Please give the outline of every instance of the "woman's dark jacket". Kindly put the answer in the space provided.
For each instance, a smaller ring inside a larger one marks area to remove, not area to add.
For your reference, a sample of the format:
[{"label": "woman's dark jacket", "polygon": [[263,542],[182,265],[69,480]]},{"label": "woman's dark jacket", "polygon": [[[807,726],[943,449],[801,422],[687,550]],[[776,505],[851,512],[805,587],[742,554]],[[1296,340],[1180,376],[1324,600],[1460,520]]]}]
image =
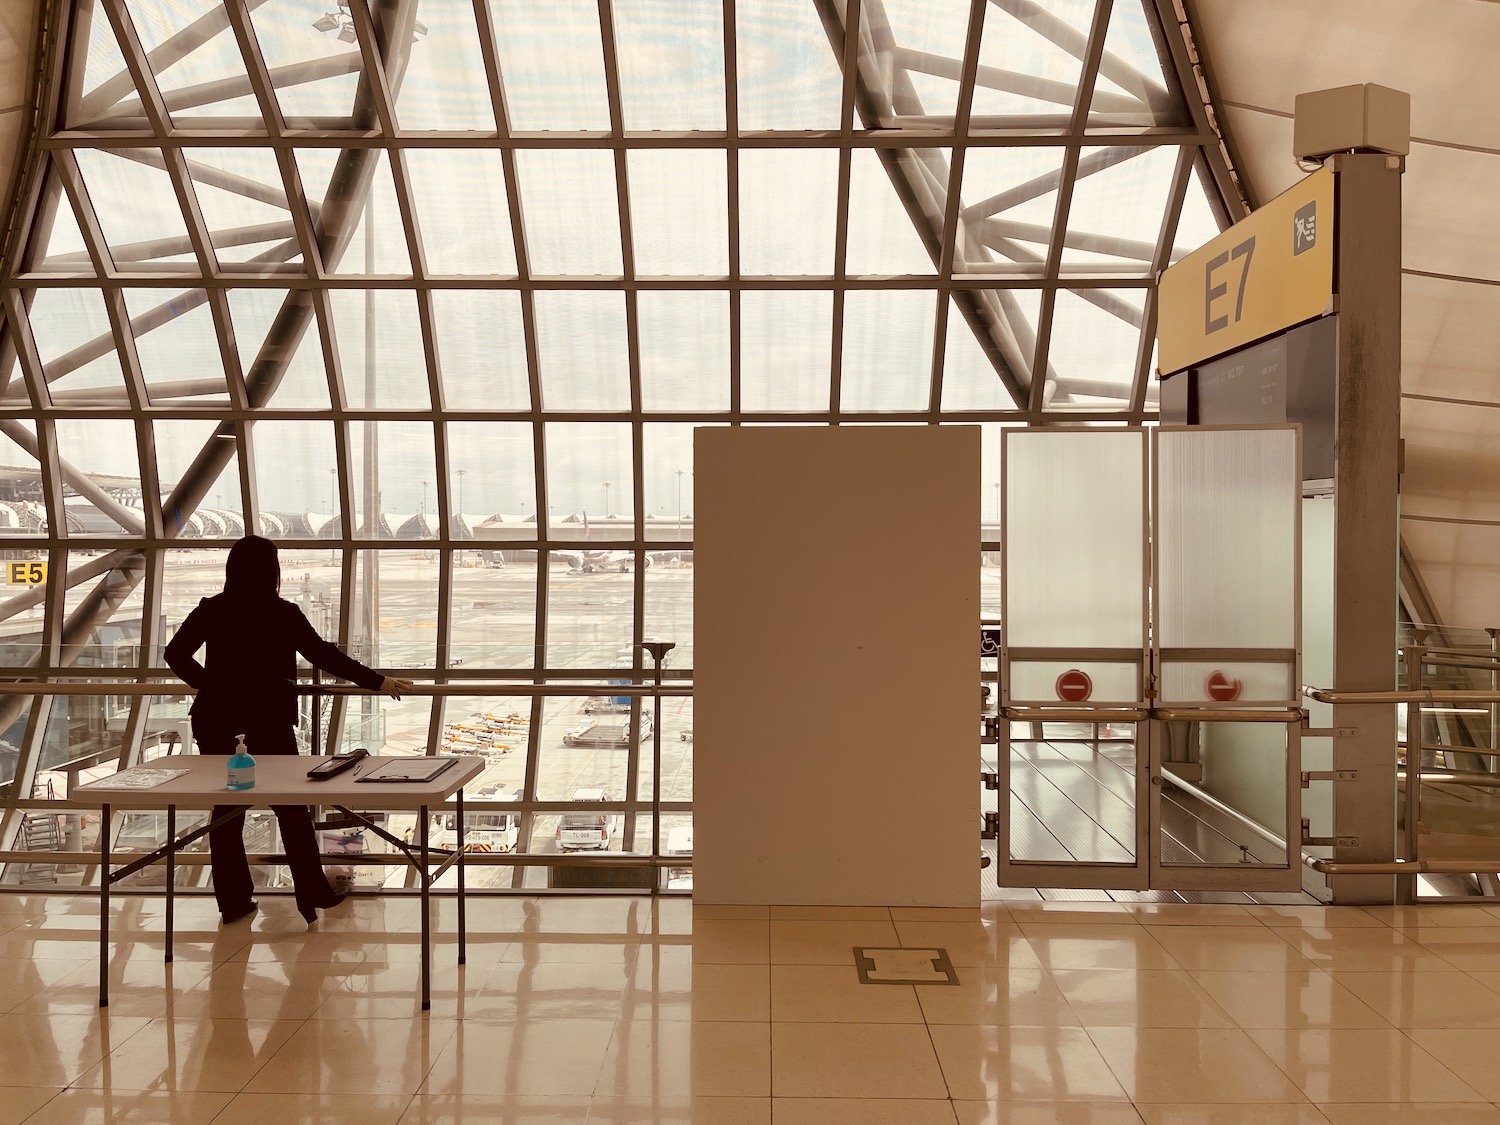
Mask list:
[{"label": "woman's dark jacket", "polygon": [[[176,675],[198,691],[190,712],[200,722],[249,719],[256,725],[295,725],[297,718],[295,685],[296,657],[299,653],[315,667],[369,690],[378,690],[385,678],[321,638],[298,606],[277,596],[247,599],[221,594],[204,599],[190,612],[164,651],[166,661]],[[205,663],[199,664],[195,654],[206,645]]]}]

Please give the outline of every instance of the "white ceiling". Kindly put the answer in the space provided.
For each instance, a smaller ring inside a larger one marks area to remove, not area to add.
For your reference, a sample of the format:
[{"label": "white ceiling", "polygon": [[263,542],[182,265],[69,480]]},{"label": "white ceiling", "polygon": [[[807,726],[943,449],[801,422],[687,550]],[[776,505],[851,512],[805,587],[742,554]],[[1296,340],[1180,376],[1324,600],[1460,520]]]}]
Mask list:
[{"label": "white ceiling", "polygon": [[1190,14],[1242,175],[1258,206],[1303,176],[1291,156],[1292,112],[1296,93],[1369,81],[1411,93],[1413,142],[1404,180],[1403,423],[1406,465],[1402,491],[1403,541],[1444,624],[1500,627],[1500,111],[1500,2],[1484,0],[1190,0]]}]

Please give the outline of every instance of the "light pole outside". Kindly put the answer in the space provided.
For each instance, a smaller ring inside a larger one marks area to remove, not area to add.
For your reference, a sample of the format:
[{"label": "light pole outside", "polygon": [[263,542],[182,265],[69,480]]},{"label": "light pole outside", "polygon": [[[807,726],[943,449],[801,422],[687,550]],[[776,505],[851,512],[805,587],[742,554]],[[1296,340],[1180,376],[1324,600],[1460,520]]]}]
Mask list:
[{"label": "light pole outside", "polygon": [[[330,480],[330,526],[333,518],[339,514],[339,508],[337,496],[338,480],[338,468],[329,468]],[[330,565],[337,565],[337,556],[336,537],[331,534],[331,528],[324,528],[330,531],[331,548],[330,553]]]},{"label": "light pole outside", "polygon": [[677,480],[677,511],[676,520],[678,537],[679,541],[681,537],[682,521],[681,487],[685,471],[678,470],[675,473]]},{"label": "light pole outside", "polygon": [[[456,539],[462,539],[463,532],[468,529],[463,517],[462,488],[463,478],[467,471],[464,467],[456,470],[457,482],[456,510],[453,514],[453,534]],[[464,551],[460,548],[455,551],[456,560],[462,565]]]},{"label": "light pole outside", "polygon": [[605,510],[604,514],[607,519],[611,514],[610,491],[612,487],[612,483],[607,481],[603,483],[605,499],[604,506]]}]

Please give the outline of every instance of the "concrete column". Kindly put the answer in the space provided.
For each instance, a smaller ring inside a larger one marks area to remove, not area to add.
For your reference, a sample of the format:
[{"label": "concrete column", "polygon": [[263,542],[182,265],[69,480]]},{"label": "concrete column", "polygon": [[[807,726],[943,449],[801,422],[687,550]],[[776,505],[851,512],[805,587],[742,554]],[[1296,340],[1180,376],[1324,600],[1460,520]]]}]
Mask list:
[{"label": "concrete column", "polygon": [[[1399,553],[1398,514],[1401,339],[1402,157],[1375,153],[1334,155],[1338,197],[1336,272],[1338,328],[1338,372],[1336,418],[1333,681],[1334,691],[1386,691],[1395,688]],[[1389,861],[1397,855],[1395,827],[1396,723],[1391,704],[1336,706],[1333,725],[1355,733],[1334,740],[1334,770],[1358,770],[1358,781],[1337,783],[1334,794],[1334,836],[1357,841],[1334,849],[1336,861]],[[1331,876],[1333,898],[1338,903],[1391,902],[1394,890],[1392,876]]]}]

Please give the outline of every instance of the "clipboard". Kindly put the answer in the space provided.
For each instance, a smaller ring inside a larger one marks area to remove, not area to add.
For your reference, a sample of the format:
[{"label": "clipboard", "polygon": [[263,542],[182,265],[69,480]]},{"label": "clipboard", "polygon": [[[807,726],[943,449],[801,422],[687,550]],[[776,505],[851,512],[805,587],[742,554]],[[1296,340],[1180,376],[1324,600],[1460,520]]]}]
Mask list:
[{"label": "clipboard", "polygon": [[453,766],[458,757],[422,757],[385,758],[367,772],[353,780],[359,783],[422,783],[431,781]]}]

